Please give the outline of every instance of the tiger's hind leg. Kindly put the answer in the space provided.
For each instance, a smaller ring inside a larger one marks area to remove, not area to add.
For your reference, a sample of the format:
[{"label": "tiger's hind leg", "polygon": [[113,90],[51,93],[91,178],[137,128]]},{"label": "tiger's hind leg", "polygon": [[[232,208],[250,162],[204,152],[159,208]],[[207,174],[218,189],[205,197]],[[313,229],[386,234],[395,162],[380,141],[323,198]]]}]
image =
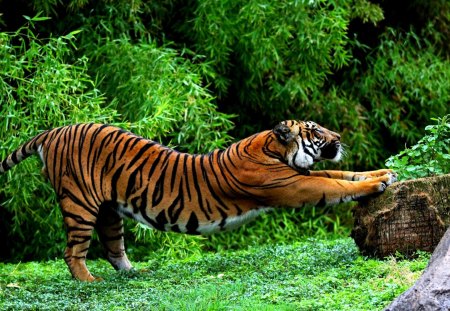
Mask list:
[{"label": "tiger's hind leg", "polygon": [[98,219],[96,227],[100,239],[105,249],[107,259],[116,270],[124,270],[128,271],[132,269],[132,265],[128,259],[125,251],[124,240],[123,220],[109,205],[104,205],[100,207]]},{"label": "tiger's hind leg", "polygon": [[93,208],[88,208],[75,203],[73,200],[66,196],[60,200],[63,217],[67,232],[67,246],[64,255],[65,262],[66,262],[73,277],[81,281],[90,281],[101,280],[101,278],[94,277],[89,271],[85,263],[97,216],[97,211]]}]

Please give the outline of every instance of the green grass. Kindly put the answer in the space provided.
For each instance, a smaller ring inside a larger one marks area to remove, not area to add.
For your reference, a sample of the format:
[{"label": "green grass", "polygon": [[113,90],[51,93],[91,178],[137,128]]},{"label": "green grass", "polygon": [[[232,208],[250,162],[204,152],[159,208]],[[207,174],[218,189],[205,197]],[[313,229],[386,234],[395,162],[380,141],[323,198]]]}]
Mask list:
[{"label": "green grass", "polygon": [[164,260],[156,252],[153,258],[146,262],[134,262],[136,271],[128,273],[117,273],[105,260],[89,260],[88,264],[92,272],[105,278],[103,282],[85,283],[72,280],[62,259],[47,262],[9,263],[0,263],[0,310],[235,310],[380,310],[415,282],[427,264],[428,254],[421,254],[416,260],[398,260],[391,258],[384,260],[366,259],[360,256],[352,239],[342,238],[330,240],[309,239],[290,245],[266,245],[243,250],[204,254],[196,258]]}]

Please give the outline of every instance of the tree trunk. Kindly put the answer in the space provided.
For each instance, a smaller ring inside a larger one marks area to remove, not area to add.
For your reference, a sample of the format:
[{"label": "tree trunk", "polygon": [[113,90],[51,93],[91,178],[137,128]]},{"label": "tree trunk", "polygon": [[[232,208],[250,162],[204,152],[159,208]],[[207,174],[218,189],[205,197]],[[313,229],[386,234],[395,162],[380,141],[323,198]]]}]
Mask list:
[{"label": "tree trunk", "polygon": [[398,252],[407,256],[411,255],[418,250],[422,250],[432,252],[441,239],[450,224],[450,174],[441,176],[405,181],[396,183],[388,187],[382,195],[362,201],[354,211],[355,223],[351,234],[362,254],[381,258]]},{"label": "tree trunk", "polygon": [[393,301],[384,311],[412,311],[416,310],[431,311],[446,311],[450,310],[450,228],[449,228],[435,250],[426,269],[419,280],[409,289]]}]

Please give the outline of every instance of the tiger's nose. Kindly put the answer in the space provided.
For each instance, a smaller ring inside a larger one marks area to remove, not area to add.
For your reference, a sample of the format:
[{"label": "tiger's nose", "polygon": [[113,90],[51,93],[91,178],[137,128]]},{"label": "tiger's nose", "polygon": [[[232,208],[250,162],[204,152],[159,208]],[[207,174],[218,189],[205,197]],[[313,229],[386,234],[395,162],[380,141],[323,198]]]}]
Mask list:
[{"label": "tiger's nose", "polygon": [[341,135],[335,132],[332,132],[333,137],[334,135],[339,141],[341,139]]}]

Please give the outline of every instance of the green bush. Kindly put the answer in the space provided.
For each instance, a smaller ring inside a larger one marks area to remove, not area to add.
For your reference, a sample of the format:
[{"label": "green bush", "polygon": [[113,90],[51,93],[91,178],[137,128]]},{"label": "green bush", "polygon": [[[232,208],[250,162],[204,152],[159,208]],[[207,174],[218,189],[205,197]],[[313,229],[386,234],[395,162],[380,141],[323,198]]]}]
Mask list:
[{"label": "green bush", "polygon": [[[0,158],[4,159],[16,148],[30,139],[41,131],[46,129],[79,122],[112,122],[118,114],[115,110],[105,105],[104,99],[87,73],[87,58],[83,57],[70,64],[64,60],[72,53],[74,34],[43,40],[39,39],[32,30],[34,22],[43,19],[37,16],[26,25],[13,33],[0,32],[0,98]],[[7,173],[0,175],[0,197],[2,217],[12,221],[7,228],[9,238],[3,237],[12,255],[26,259],[29,254],[39,257],[62,254],[65,235],[62,226],[62,218],[58,209],[55,195],[50,185],[40,173],[40,159],[33,157]]]},{"label": "green bush", "polygon": [[201,76],[198,72],[200,66],[179,56],[175,50],[169,48],[159,47],[153,42],[141,42],[133,45],[128,38],[106,42],[98,46],[92,56],[92,69],[102,78],[99,87],[111,101],[113,106],[128,120],[132,122],[131,126],[142,135],[176,147],[180,150],[191,152],[208,152],[215,148],[222,147],[231,140],[227,133],[232,127],[230,116],[217,112],[212,96],[202,85]]},{"label": "green bush", "polygon": [[200,2],[194,13],[193,25],[185,24],[183,29],[194,43],[195,50],[211,61],[217,73],[212,80],[218,90],[220,95],[224,96],[231,92],[236,92],[233,96],[253,109],[263,109],[262,113],[271,116],[275,119],[283,119],[290,107],[299,105],[308,98],[311,91],[323,85],[326,78],[333,68],[339,68],[347,64],[350,56],[346,44],[348,40],[346,31],[351,13],[342,0],[335,4],[328,1],[301,2],[297,1],[268,1],[256,0],[242,2],[205,0]]},{"label": "green bush", "polygon": [[411,179],[450,173],[450,114],[442,118],[433,119],[438,124],[428,126],[424,129],[428,132],[418,143],[402,151],[398,154],[389,158],[385,165],[399,173],[399,179]]},{"label": "green bush", "polygon": [[373,121],[379,122],[395,137],[405,139],[409,142],[417,141],[421,132],[416,129],[416,125],[426,125],[431,116],[436,117],[444,115],[447,110],[450,99],[450,68],[448,60],[439,56],[439,52],[428,40],[424,39],[425,33],[417,35],[412,31],[404,33],[389,28],[382,38],[381,44],[375,50],[373,56],[368,57],[370,68],[356,82],[356,87],[358,91],[358,97],[369,106]]},{"label": "green bush", "polygon": [[400,151],[405,144],[414,144],[423,134],[423,129],[430,119],[445,115],[450,101],[450,70],[449,61],[440,55],[438,49],[426,39],[426,30],[420,36],[411,31],[405,33],[392,29],[388,29],[381,37],[380,44],[372,50],[365,60],[366,64],[362,65],[355,60],[345,74],[346,78],[342,84],[322,94],[319,89],[314,100],[322,102],[324,109],[319,111],[332,111],[336,113],[334,119],[339,118],[339,127],[343,128],[343,139],[349,146],[351,157],[350,162],[351,166],[363,169],[380,167],[382,161],[394,153]]}]

